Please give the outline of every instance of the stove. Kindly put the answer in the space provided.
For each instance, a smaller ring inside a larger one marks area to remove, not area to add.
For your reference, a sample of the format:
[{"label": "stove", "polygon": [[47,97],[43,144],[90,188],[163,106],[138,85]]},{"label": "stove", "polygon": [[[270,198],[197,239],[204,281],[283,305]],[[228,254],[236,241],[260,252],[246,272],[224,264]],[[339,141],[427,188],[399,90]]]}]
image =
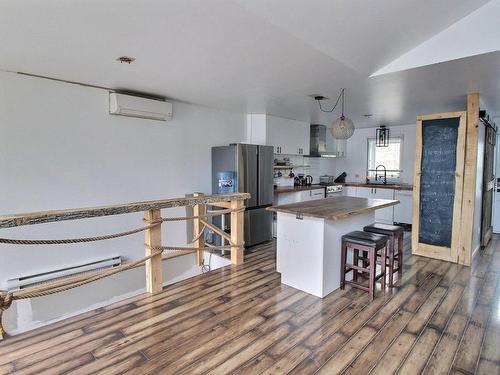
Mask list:
[{"label": "stove", "polygon": [[329,185],[331,186],[326,186],[326,197],[332,197],[341,195],[343,191],[343,186],[341,185]]}]

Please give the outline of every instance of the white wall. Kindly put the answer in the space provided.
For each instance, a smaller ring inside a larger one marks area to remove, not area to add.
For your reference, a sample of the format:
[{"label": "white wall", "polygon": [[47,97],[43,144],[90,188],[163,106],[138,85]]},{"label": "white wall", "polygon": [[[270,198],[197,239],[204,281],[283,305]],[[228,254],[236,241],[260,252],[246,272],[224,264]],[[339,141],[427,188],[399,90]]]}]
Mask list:
[{"label": "white wall", "polygon": [[[174,120],[167,123],[108,115],[108,91],[0,72],[0,214],[101,205],[133,201],[177,197],[196,191],[211,193],[211,160],[210,147],[245,140],[245,115],[225,112],[174,102]],[[0,288],[5,288],[6,280],[16,276],[38,272],[114,255],[123,255],[127,260],[139,258],[143,255],[143,236],[139,234],[133,237],[83,245],[37,247],[0,245]],[[142,225],[142,214],[120,216],[15,228],[1,231],[0,237],[29,238],[59,238],[85,236],[121,231]],[[181,245],[186,244],[186,228],[184,222],[163,225],[164,244]],[[104,302],[121,294],[135,290],[136,286],[124,287],[112,282],[94,299],[85,300],[87,305]],[[27,318],[31,322],[50,319],[53,315],[34,312],[35,316]],[[184,215],[185,209],[168,209],[168,215]],[[7,328],[18,327],[10,310],[6,315],[11,324]],[[186,268],[181,272],[192,272]]]},{"label": "white wall", "polygon": [[[374,138],[376,128],[364,128],[360,129],[356,129],[354,134],[351,138],[347,140],[346,153],[347,157],[336,159],[336,176],[345,171],[347,174],[346,181],[353,182],[365,182],[366,177],[367,159],[367,142],[368,138]],[[401,167],[402,171],[401,176],[401,182],[413,184],[414,172],[415,149],[416,143],[416,125],[412,124],[413,125],[393,126],[390,127],[390,136],[403,136],[403,141]]]}]

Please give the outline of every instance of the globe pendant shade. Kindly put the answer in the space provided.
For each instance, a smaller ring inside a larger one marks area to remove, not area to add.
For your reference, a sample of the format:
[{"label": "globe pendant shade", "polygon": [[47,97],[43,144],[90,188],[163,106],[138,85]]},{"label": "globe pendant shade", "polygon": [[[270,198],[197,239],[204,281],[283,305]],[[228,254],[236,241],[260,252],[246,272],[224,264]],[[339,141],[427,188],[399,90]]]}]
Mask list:
[{"label": "globe pendant shade", "polygon": [[332,136],[337,139],[346,139],[350,138],[353,134],[355,129],[352,120],[344,116],[339,117],[332,125],[331,132]]}]

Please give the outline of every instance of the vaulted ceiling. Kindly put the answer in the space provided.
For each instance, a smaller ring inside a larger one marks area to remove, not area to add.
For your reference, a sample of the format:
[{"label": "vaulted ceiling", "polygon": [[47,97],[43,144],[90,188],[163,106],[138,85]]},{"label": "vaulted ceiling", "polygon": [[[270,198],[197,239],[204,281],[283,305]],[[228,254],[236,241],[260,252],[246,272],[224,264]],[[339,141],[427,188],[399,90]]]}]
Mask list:
[{"label": "vaulted ceiling", "polygon": [[[335,99],[342,87],[346,88],[346,111],[358,126],[413,123],[418,114],[464,109],[466,93],[476,91],[481,93],[483,107],[493,114],[500,114],[500,25],[489,20],[500,17],[500,0],[428,0],[377,0],[140,0],[44,0],[3,0],[0,5],[0,70],[28,73],[112,88],[146,92],[196,104],[238,112],[263,112],[294,119],[324,123],[331,121],[337,115],[321,113],[310,95],[319,94]],[[123,55],[137,57],[131,65],[117,63],[114,59]]]}]

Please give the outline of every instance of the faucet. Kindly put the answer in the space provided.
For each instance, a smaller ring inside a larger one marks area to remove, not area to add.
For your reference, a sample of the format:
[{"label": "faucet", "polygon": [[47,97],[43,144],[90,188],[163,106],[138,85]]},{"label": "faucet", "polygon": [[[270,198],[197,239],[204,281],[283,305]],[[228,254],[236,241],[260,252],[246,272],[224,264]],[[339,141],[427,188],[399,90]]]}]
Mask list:
[{"label": "faucet", "polygon": [[[385,166],[381,164],[382,165],[378,165],[375,170],[375,180],[378,181],[378,171],[379,167],[382,167],[384,172],[383,179],[383,184],[387,184],[387,170]],[[382,177],[381,175],[380,177]]]}]

